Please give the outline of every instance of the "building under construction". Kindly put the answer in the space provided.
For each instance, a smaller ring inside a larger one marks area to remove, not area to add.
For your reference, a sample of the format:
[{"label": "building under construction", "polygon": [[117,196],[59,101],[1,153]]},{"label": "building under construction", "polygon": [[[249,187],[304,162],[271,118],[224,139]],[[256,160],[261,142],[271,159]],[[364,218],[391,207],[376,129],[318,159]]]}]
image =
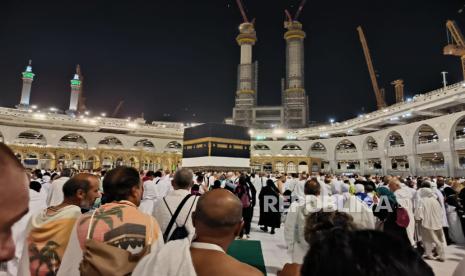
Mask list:
[{"label": "building under construction", "polygon": [[306,34],[303,30],[302,25],[298,20],[305,4],[306,0],[302,1],[294,17],[290,12],[286,11],[287,18],[284,24],[286,30],[284,37],[286,44],[286,76],[282,80],[282,106],[257,106],[258,84],[258,62],[253,60],[253,47],[257,41],[257,37],[254,24],[254,19],[250,22],[240,0],[236,0],[243,18],[243,22],[239,27],[239,34],[236,40],[241,49],[241,54],[240,63],[238,69],[238,78],[235,103],[232,120],[234,124],[248,127],[261,128],[279,127],[296,128],[307,127],[309,118],[308,105],[308,97],[305,90],[304,73],[304,41]]}]

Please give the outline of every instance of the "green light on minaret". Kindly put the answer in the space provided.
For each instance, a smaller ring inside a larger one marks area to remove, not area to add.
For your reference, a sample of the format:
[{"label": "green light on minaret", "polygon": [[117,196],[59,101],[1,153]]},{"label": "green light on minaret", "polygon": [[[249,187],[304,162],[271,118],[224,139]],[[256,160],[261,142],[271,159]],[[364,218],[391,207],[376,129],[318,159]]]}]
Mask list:
[{"label": "green light on minaret", "polygon": [[22,73],[22,75],[24,79],[28,79],[33,80],[33,79],[35,75],[32,71],[32,60],[29,60],[29,63],[27,67],[26,66],[26,71]]},{"label": "green light on minaret", "polygon": [[80,80],[76,80],[74,79],[72,80],[71,81],[71,85],[74,86],[80,86],[81,85],[81,81]]},{"label": "green light on minaret", "polygon": [[73,79],[71,81],[71,85],[74,86],[79,86],[81,85],[81,81],[78,74],[75,74]]},{"label": "green light on minaret", "polygon": [[33,80],[33,79],[35,75],[34,73],[30,72],[23,72],[22,75],[24,79],[29,79]]}]

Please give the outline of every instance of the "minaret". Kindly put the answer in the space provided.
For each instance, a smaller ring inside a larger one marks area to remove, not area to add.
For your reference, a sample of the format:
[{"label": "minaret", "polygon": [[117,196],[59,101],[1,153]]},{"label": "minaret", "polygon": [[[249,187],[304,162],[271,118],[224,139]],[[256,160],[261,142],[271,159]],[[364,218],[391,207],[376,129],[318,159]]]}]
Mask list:
[{"label": "minaret", "polygon": [[75,115],[77,113],[78,109],[78,104],[80,96],[81,88],[81,81],[78,74],[79,70],[79,64],[76,69],[76,73],[71,81],[71,93],[69,110],[66,112],[71,115]]},{"label": "minaret", "polygon": [[284,36],[287,45],[286,50],[286,78],[283,99],[284,100],[283,104],[285,112],[285,124],[291,128],[297,128],[306,126],[308,122],[308,100],[306,95],[304,79],[304,41],[306,34],[302,29],[302,24],[297,21],[294,20],[285,22],[285,27],[287,31]]},{"label": "minaret", "polygon": [[86,104],[86,99],[84,96],[83,86],[84,84],[84,77],[82,74],[81,69],[79,64],[77,65],[76,74],[78,74],[79,79],[81,82],[79,95],[78,106],[78,112],[80,113],[84,113],[86,110],[87,109]]},{"label": "minaret", "polygon": [[233,118],[234,124],[244,126],[252,126],[254,121],[253,117],[253,109],[256,105],[257,99],[257,73],[258,69],[257,62],[253,63],[253,47],[257,40],[254,24],[255,19],[250,22],[248,18],[241,0],[236,0],[239,9],[243,18],[243,22],[239,27],[239,34],[236,39],[237,42],[241,49],[240,63],[238,67],[237,84],[235,103],[235,106],[233,110]]},{"label": "minaret", "polygon": [[257,100],[256,81],[257,62],[253,63],[252,50],[257,40],[255,28],[253,23],[245,22],[240,25],[239,29],[240,33],[237,37],[236,40],[241,49],[240,63],[238,69],[238,78],[235,103],[234,113],[233,115],[234,123],[238,125],[249,126],[253,124],[253,109],[256,105]]},{"label": "minaret", "polygon": [[29,64],[26,68],[25,72],[22,73],[23,87],[22,86],[21,99],[20,103],[18,106],[19,109],[28,109],[30,104],[30,99],[32,83],[34,79],[35,74],[32,71],[32,60],[29,60]]},{"label": "minaret", "polygon": [[287,21],[284,22],[284,26],[287,30],[284,36],[286,43],[286,78],[284,88],[283,102],[285,123],[287,127],[294,128],[305,127],[308,123],[308,98],[306,94],[304,78],[304,41],[306,34],[303,30],[302,24],[298,20],[306,2],[306,0],[302,0],[294,19],[286,9]]}]

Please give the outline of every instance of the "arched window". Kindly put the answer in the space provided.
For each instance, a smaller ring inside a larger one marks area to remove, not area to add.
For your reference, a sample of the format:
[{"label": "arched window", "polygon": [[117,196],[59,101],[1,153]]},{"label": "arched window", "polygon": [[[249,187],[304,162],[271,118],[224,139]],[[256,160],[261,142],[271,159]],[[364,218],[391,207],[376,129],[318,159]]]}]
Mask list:
[{"label": "arched window", "polygon": [[62,137],[58,143],[58,146],[64,148],[87,148],[87,142],[85,138],[79,134],[73,133],[66,135]]},{"label": "arched window", "polygon": [[311,147],[310,151],[312,152],[310,153],[319,154],[323,154],[327,152],[327,150],[325,146],[321,143],[319,142],[314,143]]},{"label": "arched window", "polygon": [[357,152],[357,149],[354,143],[347,139],[343,139],[336,147],[336,152],[339,153],[350,153]]},{"label": "arched window", "polygon": [[388,135],[388,143],[389,147],[401,147],[405,146],[405,145],[404,141],[402,137],[398,132],[394,131]]},{"label": "arched window", "polygon": [[370,151],[374,151],[378,150],[378,144],[374,138],[370,136],[366,140],[365,146],[365,150]]},{"label": "arched window", "polygon": [[301,147],[295,144],[287,144],[283,146],[281,150],[284,151],[300,151],[302,150]]},{"label": "arched window", "polygon": [[47,142],[45,136],[41,133],[37,131],[33,130],[29,130],[27,131],[21,132],[17,137],[14,142],[15,144],[32,145],[38,145],[43,146],[47,145]]},{"label": "arched window", "polygon": [[123,143],[117,138],[113,136],[103,138],[99,143],[99,146],[104,147],[112,148],[121,147],[123,146]]},{"label": "arched window", "polygon": [[175,141],[172,141],[168,143],[165,148],[165,151],[172,152],[181,152],[182,148],[182,146],[179,142]]},{"label": "arched window", "polygon": [[149,140],[147,139],[143,139],[138,141],[134,144],[135,147],[146,150],[151,151],[153,151],[155,148],[154,144]]},{"label": "arched window", "polygon": [[269,151],[270,149],[267,145],[263,144],[255,144],[254,146],[254,150],[259,151]]},{"label": "arched window", "polygon": [[427,125],[421,125],[418,130],[417,132],[416,141],[417,144],[423,144],[434,143],[438,142],[438,135],[434,129],[431,126]]}]

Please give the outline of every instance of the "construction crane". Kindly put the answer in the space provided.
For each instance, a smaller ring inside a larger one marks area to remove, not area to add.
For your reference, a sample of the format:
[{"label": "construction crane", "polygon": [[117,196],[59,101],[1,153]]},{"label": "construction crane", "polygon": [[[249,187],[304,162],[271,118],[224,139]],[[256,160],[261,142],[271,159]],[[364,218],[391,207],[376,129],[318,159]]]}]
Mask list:
[{"label": "construction crane", "polygon": [[291,14],[286,8],[285,13],[287,17],[289,22],[298,21],[299,18],[307,1],[308,0],[302,0],[294,17]]},{"label": "construction crane", "polygon": [[238,6],[240,11],[243,18],[244,23],[250,23],[246,13],[243,5],[241,0],[236,0],[236,2]]},{"label": "construction crane", "polygon": [[452,43],[449,43],[444,49],[444,55],[448,55],[457,56],[461,58],[462,69],[464,78],[465,81],[465,40],[458,26],[455,21],[449,20],[446,23],[447,28],[449,32],[452,37]]},{"label": "construction crane", "polygon": [[396,99],[396,103],[400,103],[404,101],[404,81],[401,79],[399,79],[394,81],[390,84],[394,85]]},{"label": "construction crane", "polygon": [[124,103],[124,101],[120,101],[116,107],[112,114],[112,118],[116,118],[122,107]]},{"label": "construction crane", "polygon": [[365,57],[369,72],[376,99],[378,109],[382,109],[386,107],[386,104],[382,89],[379,88],[378,82],[370,53],[365,35],[361,26],[360,25],[357,29],[357,30],[359,34]]}]

